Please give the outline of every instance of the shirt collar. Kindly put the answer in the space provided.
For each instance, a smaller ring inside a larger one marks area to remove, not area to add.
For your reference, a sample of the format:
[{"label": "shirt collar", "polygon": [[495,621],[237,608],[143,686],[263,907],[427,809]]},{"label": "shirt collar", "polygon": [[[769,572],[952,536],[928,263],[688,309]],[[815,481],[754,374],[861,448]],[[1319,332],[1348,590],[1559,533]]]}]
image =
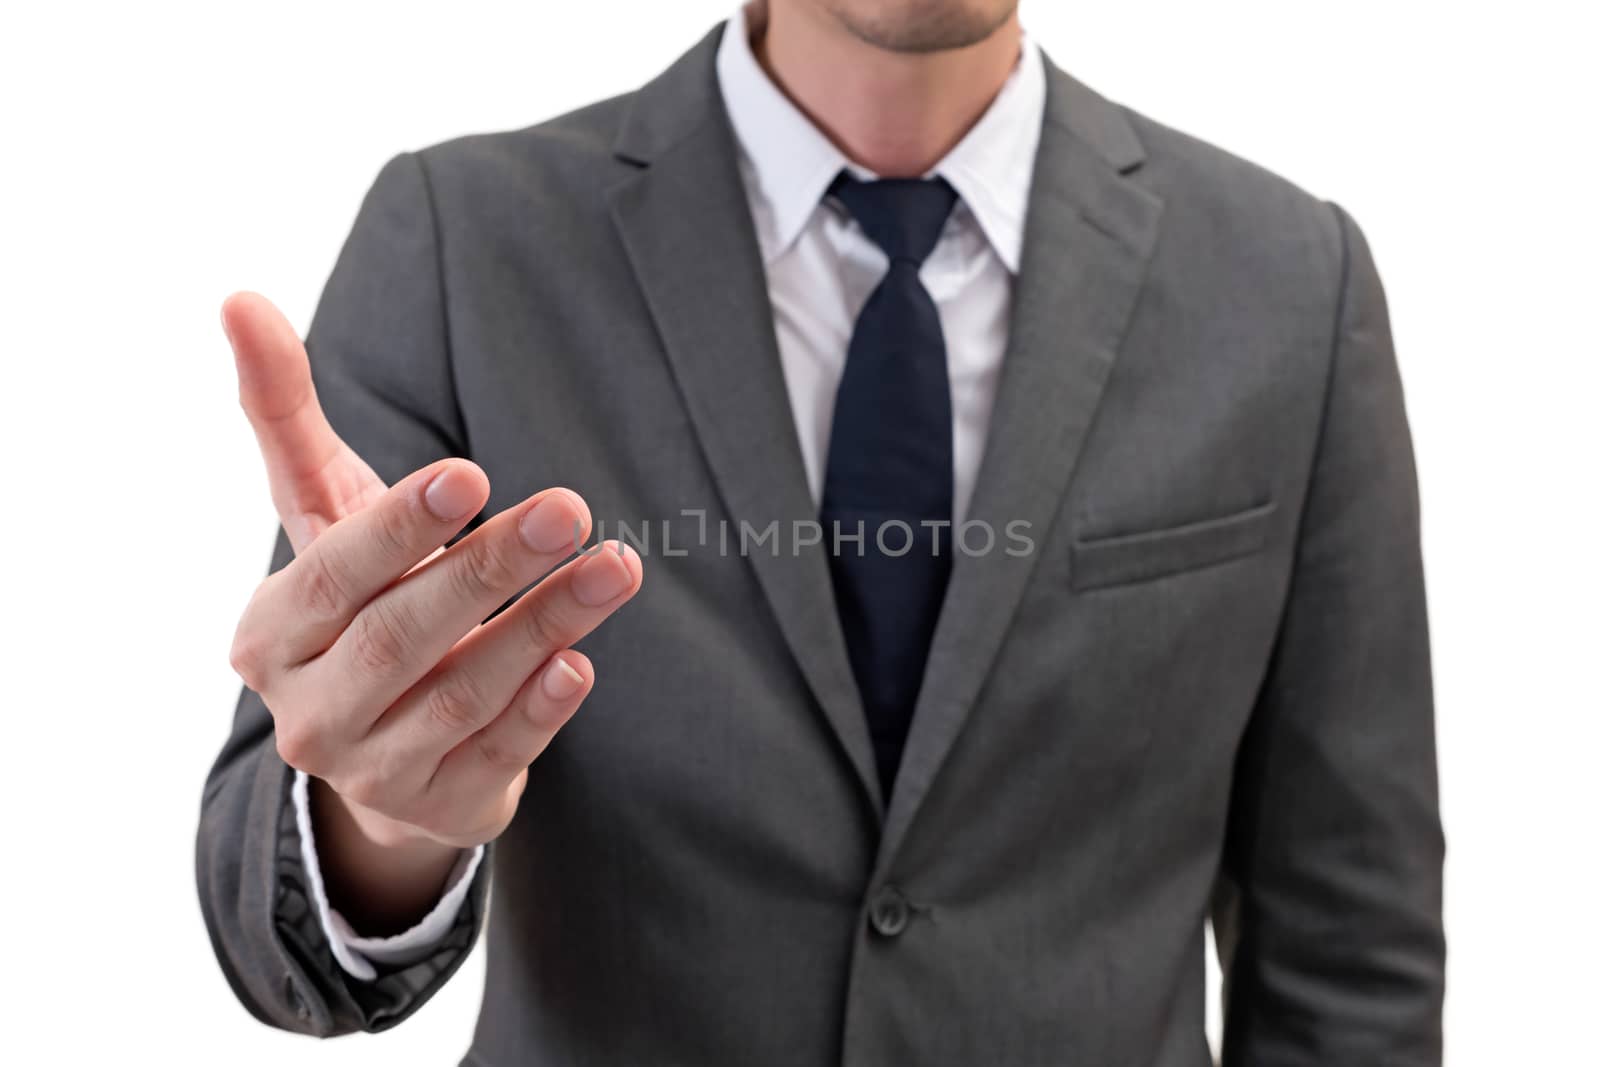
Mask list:
[{"label": "shirt collar", "polygon": [[[793,244],[841,168],[866,178],[873,176],[851,162],[773,83],[751,50],[745,11],[740,7],[728,20],[717,53],[717,70],[720,92],[741,151],[743,169],[757,205],[755,222],[764,262],[769,264]],[[1044,112],[1046,89],[1042,58],[1036,46],[1024,36],[1019,62],[991,105],[967,134],[930,172],[949,181],[1008,270],[1015,274],[1019,268],[1027,203]]]}]

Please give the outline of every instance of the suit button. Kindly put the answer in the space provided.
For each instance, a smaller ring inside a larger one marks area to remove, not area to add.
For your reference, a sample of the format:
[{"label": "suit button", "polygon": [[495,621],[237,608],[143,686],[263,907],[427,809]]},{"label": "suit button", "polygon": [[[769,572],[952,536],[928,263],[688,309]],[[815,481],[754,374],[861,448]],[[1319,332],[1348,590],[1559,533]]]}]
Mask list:
[{"label": "suit button", "polygon": [[884,886],[874,897],[869,908],[869,920],[872,927],[877,933],[885,937],[894,937],[902,933],[908,924],[910,917],[910,908],[905,898],[898,889],[892,886]]}]

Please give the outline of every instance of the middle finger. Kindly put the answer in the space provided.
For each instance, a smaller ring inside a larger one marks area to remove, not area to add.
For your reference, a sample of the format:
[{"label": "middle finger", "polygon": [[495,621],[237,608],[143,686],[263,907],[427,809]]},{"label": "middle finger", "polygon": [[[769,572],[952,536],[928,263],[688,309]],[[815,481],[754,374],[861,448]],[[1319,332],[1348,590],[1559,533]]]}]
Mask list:
[{"label": "middle finger", "polygon": [[435,670],[385,712],[368,737],[383,752],[385,766],[405,769],[419,787],[428,784],[439,761],[465,738],[489,724],[508,705],[530,675],[555,654],[582,639],[631,598],[642,582],[642,562],[635,551],[617,542],[609,542],[597,552],[566,564],[500,615],[463,640]]},{"label": "middle finger", "polygon": [[555,567],[588,535],[589,512],[581,498],[569,490],[557,489],[538,494],[522,505],[496,515],[465,539],[423,564],[365,606],[326,653],[313,662],[316,682],[340,707],[358,709],[350,726],[363,736],[384,710],[434,667],[461,638],[512,597]]}]

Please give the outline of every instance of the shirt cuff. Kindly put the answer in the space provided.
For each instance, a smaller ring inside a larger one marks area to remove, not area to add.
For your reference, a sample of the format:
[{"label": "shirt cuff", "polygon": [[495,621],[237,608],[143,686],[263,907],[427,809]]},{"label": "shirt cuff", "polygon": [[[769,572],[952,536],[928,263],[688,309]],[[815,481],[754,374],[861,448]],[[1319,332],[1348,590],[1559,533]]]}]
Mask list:
[{"label": "shirt cuff", "polygon": [[415,925],[392,937],[374,938],[360,936],[342,915],[330,906],[317,856],[310,815],[309,777],[296,769],[292,793],[303,864],[317,916],[337,962],[346,973],[360,981],[373,981],[377,976],[376,966],[405,966],[427,957],[454,925],[464,905],[485,851],[483,845],[461,854],[449,876],[438,904]]}]

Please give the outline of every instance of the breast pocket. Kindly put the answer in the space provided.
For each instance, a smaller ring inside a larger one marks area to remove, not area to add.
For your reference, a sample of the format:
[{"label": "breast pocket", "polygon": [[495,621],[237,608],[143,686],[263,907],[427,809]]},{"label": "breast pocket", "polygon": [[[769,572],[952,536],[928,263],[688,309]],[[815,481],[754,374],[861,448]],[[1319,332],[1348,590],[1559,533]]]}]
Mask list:
[{"label": "breast pocket", "polygon": [[1181,525],[1131,532],[1112,536],[1074,539],[1070,549],[1069,577],[1071,589],[1080,591],[1139,582],[1228,562],[1260,551],[1265,546],[1276,502],[1270,501],[1245,510]]}]

